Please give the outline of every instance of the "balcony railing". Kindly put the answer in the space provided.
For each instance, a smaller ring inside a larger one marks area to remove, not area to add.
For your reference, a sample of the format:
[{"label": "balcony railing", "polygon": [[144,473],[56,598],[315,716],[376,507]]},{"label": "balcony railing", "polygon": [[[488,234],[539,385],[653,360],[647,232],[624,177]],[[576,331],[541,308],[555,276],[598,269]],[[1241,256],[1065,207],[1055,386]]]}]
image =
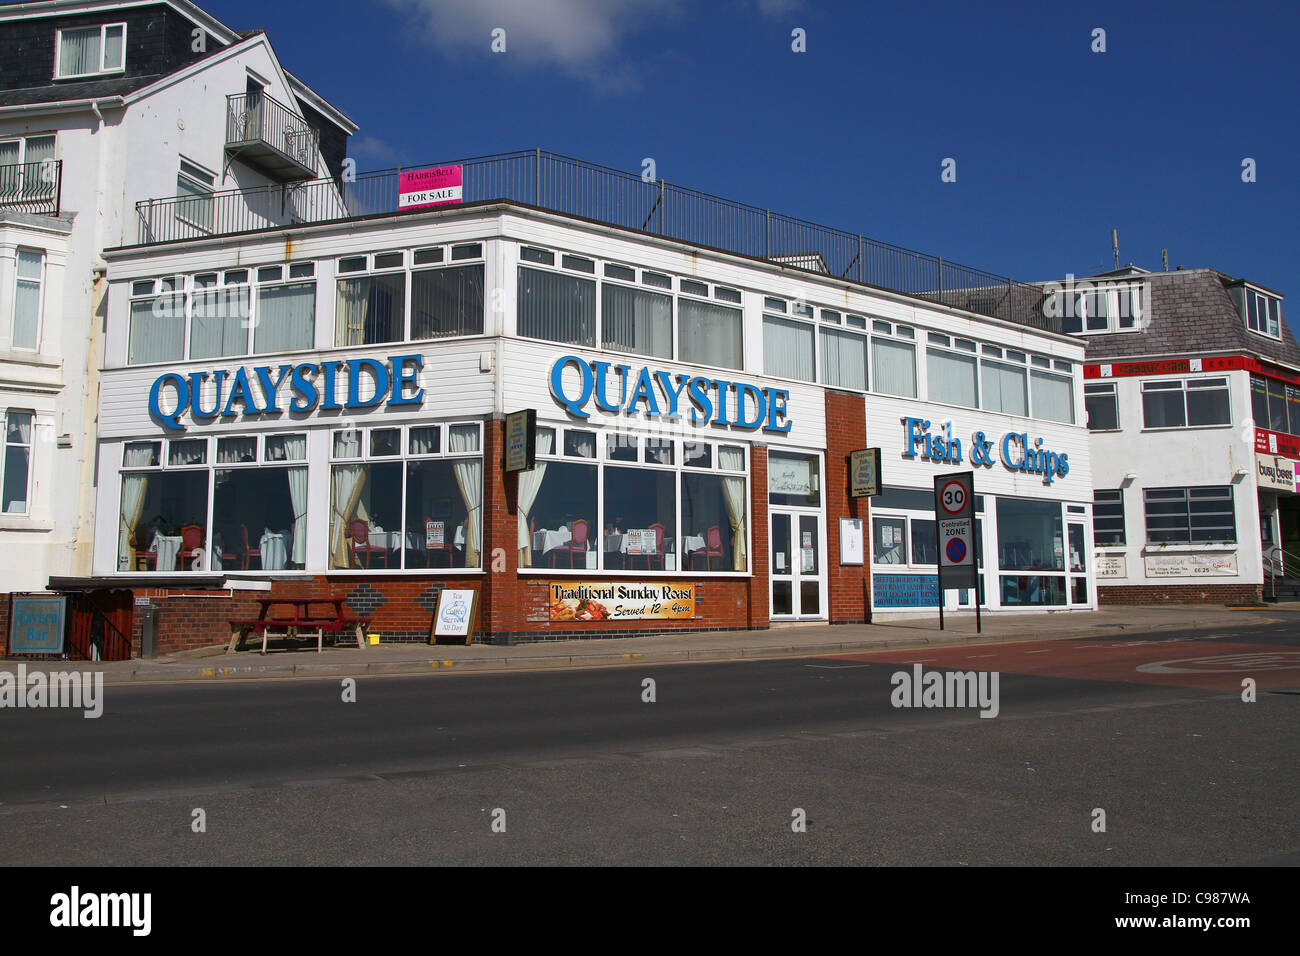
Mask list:
[{"label": "balcony railing", "polygon": [[61,179],[62,161],[48,160],[22,164],[0,165],[0,209],[9,209],[34,214],[55,216],[59,214],[61,197]]},{"label": "balcony railing", "polygon": [[[1059,331],[1059,320],[1044,315],[1042,288],[912,250],[669,183],[535,149],[427,165],[460,165],[462,173],[462,203],[507,200],[672,239],[848,279],[1035,328]],[[140,244],[398,212],[398,177],[403,170],[426,168],[409,166],[360,174],[348,181],[322,179],[290,185],[213,193],[211,214],[201,229],[181,214],[193,197],[148,200],[137,204]]]},{"label": "balcony railing", "polygon": [[226,150],[280,182],[311,179],[317,175],[317,158],[319,146],[319,131],[308,124],[306,120],[266,94],[234,94],[227,97]]}]

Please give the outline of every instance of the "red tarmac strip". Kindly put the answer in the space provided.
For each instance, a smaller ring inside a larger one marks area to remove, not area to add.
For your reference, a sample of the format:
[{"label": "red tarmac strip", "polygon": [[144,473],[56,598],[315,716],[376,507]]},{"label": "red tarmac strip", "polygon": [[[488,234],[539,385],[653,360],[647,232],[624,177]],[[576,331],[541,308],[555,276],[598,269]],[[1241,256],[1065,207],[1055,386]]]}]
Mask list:
[{"label": "red tarmac strip", "polygon": [[1300,688],[1300,649],[1278,646],[1200,641],[1132,641],[1087,639],[1066,641],[976,645],[942,648],[932,647],[837,656],[833,659],[898,664],[920,663],[926,668],[986,671],[1085,680],[1129,682],[1224,691],[1241,691],[1243,678],[1253,678],[1259,690]]}]

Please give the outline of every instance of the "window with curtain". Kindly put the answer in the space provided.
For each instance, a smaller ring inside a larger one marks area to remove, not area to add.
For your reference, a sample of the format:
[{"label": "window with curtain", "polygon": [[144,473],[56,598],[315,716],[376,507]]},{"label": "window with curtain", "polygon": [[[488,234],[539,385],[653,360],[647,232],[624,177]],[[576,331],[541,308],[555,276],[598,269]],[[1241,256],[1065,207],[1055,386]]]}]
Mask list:
[{"label": "window with curtain", "polygon": [[59,40],[57,78],[91,75],[97,73],[120,71],[124,66],[124,46],[126,25],[122,23],[58,30]]},{"label": "window with curtain", "polygon": [[678,313],[679,357],[680,361],[737,369],[743,368],[742,335],[742,311],[684,297],[678,300]]},{"label": "window with curtain", "polygon": [[29,490],[30,486],[33,420],[34,414],[28,411],[11,410],[6,413],[3,464],[2,501],[4,513],[21,515],[29,512]]},{"label": "window with curtain", "polygon": [[821,333],[821,379],[824,384],[835,387],[864,391],[868,389],[867,363],[868,355],[868,337],[834,329],[822,328]]},{"label": "window with curtain", "polygon": [[611,465],[603,469],[604,499],[604,516],[599,537],[602,566],[608,569],[676,570],[677,506],[676,474],[672,470],[637,467],[616,467]]},{"label": "window with curtain", "polygon": [[1028,394],[1026,369],[1019,366],[982,359],[981,369],[983,408],[987,410],[1025,417],[1028,412]]},{"label": "window with curtain", "polygon": [[1070,424],[1074,424],[1073,397],[1073,386],[1071,377],[1031,370],[1031,409],[1033,418]]},{"label": "window with curtain", "polygon": [[218,287],[214,285],[196,289],[192,297],[192,307],[189,357],[194,359],[248,354],[248,329],[250,324],[249,287],[245,285]]},{"label": "window with curtain", "polygon": [[605,282],[601,291],[601,340],[604,347],[660,358],[671,358],[673,353],[672,332],[672,300],[670,296]]},{"label": "window with curtain", "polygon": [[165,293],[161,295],[134,299],[130,303],[128,354],[128,364],[139,364],[181,360],[184,356],[185,336],[185,299],[183,294]]},{"label": "window with curtain", "polygon": [[415,340],[482,334],[484,329],[484,265],[476,265],[413,271],[411,275],[411,338]]},{"label": "window with curtain", "polygon": [[50,135],[14,139],[0,142],[0,202],[8,200],[30,200],[53,197],[56,185],[53,166],[55,137]]},{"label": "window with curtain", "polygon": [[398,272],[337,280],[335,346],[374,344],[399,341],[405,338],[405,295],[406,273]]},{"label": "window with curtain", "polygon": [[595,347],[596,280],[520,266],[518,272],[518,288],[517,331],[519,335],[567,344]]},{"label": "window with curtain", "polygon": [[974,408],[978,407],[976,380],[976,361],[974,357],[927,348],[927,367],[929,400]]},{"label": "window with curtain", "polygon": [[[303,568],[305,553],[307,470],[306,466],[288,467],[257,467],[217,469],[214,474],[213,510],[214,543],[214,570],[267,571],[299,570]],[[255,450],[251,461],[256,462]]]},{"label": "window with curtain", "polygon": [[771,315],[763,315],[764,354],[764,374],[807,381],[815,381],[814,354],[814,341],[815,329],[813,325]]},{"label": "window with curtain", "polygon": [[16,277],[13,308],[11,345],[16,348],[36,350],[39,342],[41,295],[44,258],[44,253],[38,250],[18,249],[16,259]]},{"label": "window with curtain", "polygon": [[883,338],[873,337],[871,348],[873,390],[879,393],[904,397],[916,397],[915,345]]},{"label": "window with curtain", "polygon": [[[169,573],[207,570],[210,557],[219,570],[221,566],[220,552],[224,542],[217,542],[211,550],[207,524],[210,471],[202,467],[179,470],[123,471],[120,519],[119,570]],[[124,466],[133,466],[132,450],[128,449]],[[138,448],[134,453],[142,457],[146,451]]]},{"label": "window with curtain", "polygon": [[316,286],[314,282],[285,284],[259,285],[257,292],[253,352],[259,354],[311,349],[314,339]]}]

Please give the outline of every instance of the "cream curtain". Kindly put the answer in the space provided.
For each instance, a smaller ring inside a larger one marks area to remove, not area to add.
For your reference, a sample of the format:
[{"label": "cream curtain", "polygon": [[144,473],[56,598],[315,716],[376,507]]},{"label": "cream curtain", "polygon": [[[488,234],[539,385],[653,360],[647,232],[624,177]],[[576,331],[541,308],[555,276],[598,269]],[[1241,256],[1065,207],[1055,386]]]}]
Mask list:
[{"label": "cream curtain", "polygon": [[741,477],[723,477],[722,483],[730,524],[733,534],[733,570],[744,571],[747,566],[746,541],[746,520],[745,479]]},{"label": "cream curtain", "polygon": [[[367,473],[364,464],[334,464],[333,469],[333,518],[334,526],[331,544],[331,568],[350,568],[350,559],[348,545],[350,521],[357,517]],[[295,554],[297,550],[297,538],[295,538]]]},{"label": "cream curtain", "polygon": [[[532,567],[531,535],[529,528],[529,520],[547,469],[546,463],[538,461],[532,471],[518,472],[518,533],[519,567]],[[555,453],[555,430],[547,428],[537,428],[535,435],[535,451],[537,456],[551,455]]]},{"label": "cream curtain", "polygon": [[[148,475],[141,473],[123,474],[122,507],[120,518],[119,553],[118,570],[134,570],[134,549],[131,544],[131,538],[136,534],[148,487]],[[147,446],[127,449],[124,458],[124,466],[129,467],[149,466],[152,462],[153,449]],[[137,540],[136,544],[142,551],[149,544]]]},{"label": "cream curtain", "polygon": [[[467,567],[479,566],[480,559],[482,508],[483,460],[479,459],[454,461],[454,473],[468,516],[465,547]],[[453,427],[449,430],[449,453],[478,451],[478,428],[464,429]]]}]

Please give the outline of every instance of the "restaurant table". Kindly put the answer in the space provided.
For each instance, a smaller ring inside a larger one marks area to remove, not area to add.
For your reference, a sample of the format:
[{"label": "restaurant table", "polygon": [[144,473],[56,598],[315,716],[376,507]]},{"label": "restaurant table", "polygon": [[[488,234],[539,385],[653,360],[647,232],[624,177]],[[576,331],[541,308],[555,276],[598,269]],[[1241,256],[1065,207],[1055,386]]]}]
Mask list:
[{"label": "restaurant table", "polygon": [[160,571],[164,570],[171,571],[176,569],[177,558],[182,546],[182,536],[166,536],[156,531],[149,549],[157,554],[155,568]]},{"label": "restaurant table", "polygon": [[[345,598],[257,598],[261,611],[256,619],[238,619],[229,621],[233,632],[226,653],[234,653],[249,633],[262,635],[261,653],[265,656],[269,631],[282,632],[289,638],[298,638],[304,632],[315,632],[317,639],[317,652],[321,652],[324,632],[328,631],[337,635],[349,626],[355,627],[355,635],[358,648],[363,648],[364,629],[369,625],[369,618],[349,617],[344,612]],[[292,608],[288,614],[270,615],[270,609],[277,606]],[[313,605],[328,609],[314,615],[310,612]]]},{"label": "restaurant table", "polygon": [[293,542],[293,534],[287,531],[275,532],[265,529],[259,543],[259,548],[261,556],[261,565],[263,570],[281,570],[285,568],[292,550]]},{"label": "restaurant table", "polygon": [[571,531],[567,528],[562,527],[556,530],[550,530],[544,529],[536,531],[533,535],[532,549],[535,555],[539,553],[545,553],[568,544],[572,537]]}]

